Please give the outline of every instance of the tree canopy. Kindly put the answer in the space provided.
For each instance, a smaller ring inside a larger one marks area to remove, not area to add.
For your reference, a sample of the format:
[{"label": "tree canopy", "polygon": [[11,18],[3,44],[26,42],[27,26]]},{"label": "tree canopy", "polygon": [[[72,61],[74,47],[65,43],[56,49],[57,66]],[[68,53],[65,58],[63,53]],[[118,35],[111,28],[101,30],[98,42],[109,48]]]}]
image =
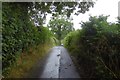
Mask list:
[{"label": "tree canopy", "polygon": [[79,15],[80,13],[84,13],[89,10],[90,7],[93,7],[94,3],[94,2],[91,1],[90,3],[89,0],[88,1],[86,0],[86,2],[30,2],[18,3],[14,2],[16,3],[9,3],[12,4],[19,4],[22,8],[23,6],[25,10],[26,8],[26,14],[28,11],[31,20],[32,20],[39,25],[41,25],[45,22],[46,16],[48,13],[52,14],[54,17],[56,14],[56,13],[60,14],[60,15],[64,13],[62,12],[66,12],[67,17],[70,17],[71,13],[73,13],[76,9],[75,15]]},{"label": "tree canopy", "polygon": [[74,30],[73,25],[74,24],[70,21],[66,19],[62,16],[61,16],[51,19],[48,25],[48,26],[55,35],[58,40],[60,40],[64,38],[68,33]]},{"label": "tree canopy", "polygon": [[[53,35],[49,29],[48,28],[44,28],[43,25],[46,19],[46,17],[48,13],[52,14],[52,16],[56,16],[56,14],[57,14],[61,15],[64,11],[68,18],[71,14],[72,13],[76,10],[77,10],[75,14],[77,15],[81,13],[84,13],[89,10],[90,7],[94,5],[94,2],[90,2],[86,1],[87,2],[8,2],[3,2],[2,5],[2,33],[3,37],[2,41],[3,43],[2,50],[2,56],[3,68],[2,66],[3,71],[3,75],[7,76],[9,72],[11,66],[16,62],[17,58],[17,56],[21,55],[24,51],[28,51],[29,48],[33,46],[38,46],[39,44],[43,44],[46,42],[50,41],[51,37],[53,37]],[[55,21],[59,30],[56,34],[60,35],[59,39],[62,39],[66,33],[67,34],[70,30],[73,30],[72,23],[69,21],[62,19],[56,19],[50,22],[53,25]],[[63,31],[64,35],[61,35],[61,31]],[[53,26],[52,25],[53,28],[57,26]],[[67,31],[64,31],[65,30]]]}]

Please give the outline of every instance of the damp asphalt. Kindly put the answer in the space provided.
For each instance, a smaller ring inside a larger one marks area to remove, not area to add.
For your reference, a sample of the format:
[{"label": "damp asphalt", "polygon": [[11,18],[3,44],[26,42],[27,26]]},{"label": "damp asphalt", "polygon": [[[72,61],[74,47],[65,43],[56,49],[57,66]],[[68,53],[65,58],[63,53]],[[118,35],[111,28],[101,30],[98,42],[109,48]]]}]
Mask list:
[{"label": "damp asphalt", "polygon": [[34,65],[36,66],[32,68],[30,73],[29,76],[31,78],[80,78],[80,77],[74,64],[67,50],[62,46],[55,46],[57,47],[52,47],[54,48],[50,49],[49,54],[50,55],[48,55],[43,59],[39,61]]}]

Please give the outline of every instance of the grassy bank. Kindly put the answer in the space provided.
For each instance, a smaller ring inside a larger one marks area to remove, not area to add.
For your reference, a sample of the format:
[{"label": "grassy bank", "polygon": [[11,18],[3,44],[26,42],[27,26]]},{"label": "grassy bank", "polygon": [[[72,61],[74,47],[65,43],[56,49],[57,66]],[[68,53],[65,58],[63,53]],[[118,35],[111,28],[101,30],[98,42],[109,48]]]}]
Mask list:
[{"label": "grassy bank", "polygon": [[12,67],[8,76],[10,78],[20,78],[27,74],[28,71],[33,67],[35,63],[46,55],[48,51],[53,45],[52,44],[48,45],[48,43],[44,43],[46,44],[42,44],[35,47],[33,47],[27,52],[22,53],[20,56],[20,57],[17,58],[16,64]]},{"label": "grassy bank", "polygon": [[[28,7],[26,5],[30,4],[28,3],[2,3],[2,37],[2,75],[5,77],[10,76],[10,78],[13,74],[12,72],[18,76],[20,71],[22,74],[22,69],[18,70],[20,69],[14,71],[13,67],[14,68],[20,67],[19,66],[20,64],[21,68],[23,64],[25,68],[25,66],[26,64],[29,66],[33,63],[28,61],[35,61],[31,59],[35,59],[35,56],[38,57],[42,56],[44,52],[40,51],[39,52],[39,48],[44,51],[43,46],[45,46],[46,49],[48,45],[46,45],[53,42],[50,42],[50,39],[54,36],[52,32],[50,31],[48,27],[46,27],[42,26],[42,24],[39,26],[35,26],[34,21],[32,20],[30,20],[30,14],[28,12]],[[29,69],[24,68],[25,71]],[[40,52],[40,56],[37,54]],[[45,44],[43,45],[43,43],[47,43]],[[28,64],[26,63],[30,63]],[[40,46],[42,47],[39,47]],[[9,73],[10,72],[12,73]]]}]

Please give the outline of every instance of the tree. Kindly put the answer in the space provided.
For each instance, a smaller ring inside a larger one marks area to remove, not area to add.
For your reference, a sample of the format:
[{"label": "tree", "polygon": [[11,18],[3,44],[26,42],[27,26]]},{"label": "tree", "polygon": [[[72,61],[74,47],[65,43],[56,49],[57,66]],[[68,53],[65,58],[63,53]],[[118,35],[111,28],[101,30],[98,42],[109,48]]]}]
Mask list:
[{"label": "tree", "polygon": [[[89,0],[84,1],[86,2],[39,2],[29,3],[25,3],[29,6],[25,8],[28,8],[29,16],[30,14],[30,19],[34,21],[35,23],[39,23],[37,24],[41,26],[45,21],[46,17],[46,15],[49,13],[53,15],[51,16],[55,16],[56,14],[57,13],[61,15],[62,14],[64,13],[62,12],[66,12],[67,17],[70,17],[71,13],[72,13],[76,10],[75,15],[79,15],[80,13],[84,13],[89,10],[89,9],[92,5],[93,8],[94,2],[91,1],[90,3]],[[79,9],[76,9],[77,7]]]},{"label": "tree", "polygon": [[58,17],[54,18],[51,20],[50,21],[48,25],[48,26],[55,35],[58,40],[59,40],[59,41],[61,45],[61,39],[63,39],[69,32],[74,30],[73,25],[74,24],[70,21],[69,21],[63,17],[62,18]]},{"label": "tree", "polygon": [[[81,13],[86,13],[84,12],[88,11],[91,6],[93,7],[94,3],[94,2],[91,1],[90,3],[89,0],[87,0],[84,2],[61,2],[63,1],[59,2],[54,2],[51,0],[51,2],[43,2],[45,1],[41,2],[22,2],[24,3],[12,2],[8,4],[14,5],[18,5],[18,3],[20,7],[21,6],[24,10],[24,14],[25,12],[28,16],[29,14],[29,19],[31,22],[38,24],[35,26],[37,26],[39,30],[41,30],[40,27],[41,26],[44,24],[46,17],[47,14],[49,13],[53,15],[54,17],[56,13],[63,14],[61,13],[66,12],[67,17],[70,17],[71,13],[75,12],[73,11],[76,10],[76,13],[74,14],[79,15]],[[76,9],[77,8],[79,9]]]},{"label": "tree", "polygon": [[[3,67],[3,75],[7,75],[8,70],[10,70],[10,66],[15,63],[16,59],[16,55],[17,57],[18,53],[22,53],[22,52],[27,50],[28,49],[33,45],[37,45],[41,43],[39,42],[43,43],[44,40],[46,40],[47,35],[43,34],[44,30],[45,29],[41,28],[46,18],[47,13],[49,13],[53,14],[57,12],[60,12],[58,13],[62,14],[62,11],[68,11],[69,14],[75,10],[74,8],[80,3],[76,2],[71,3],[57,2],[47,2],[49,3],[43,2],[23,2],[21,3],[17,2],[13,2],[7,3],[3,2],[2,5],[2,33],[3,37],[2,42],[3,42],[2,51],[2,62],[4,63],[2,69]],[[38,24],[37,28],[33,25],[30,23],[36,23]],[[92,3],[88,4],[91,5],[92,5]],[[86,2],[85,4],[87,4]],[[88,7],[90,7],[89,5]],[[40,24],[40,28],[39,26]]]}]

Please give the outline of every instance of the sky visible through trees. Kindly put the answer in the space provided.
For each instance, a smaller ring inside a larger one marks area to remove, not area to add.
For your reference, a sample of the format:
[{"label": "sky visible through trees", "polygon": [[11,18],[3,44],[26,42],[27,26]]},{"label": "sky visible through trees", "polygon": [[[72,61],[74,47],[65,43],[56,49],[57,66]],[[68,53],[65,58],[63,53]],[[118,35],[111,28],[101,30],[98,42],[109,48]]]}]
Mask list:
[{"label": "sky visible through trees", "polygon": [[[75,29],[80,29],[82,28],[78,26],[82,26],[79,24],[82,20],[84,22],[89,20],[89,15],[94,16],[98,16],[102,14],[106,16],[109,15],[111,16],[109,16],[107,21],[110,22],[116,22],[117,21],[118,13],[118,3],[120,0],[93,0],[96,2],[93,8],[90,8],[90,10],[84,14],[81,14],[77,16],[75,15],[71,15],[73,18],[73,24],[75,25],[73,25]],[[47,25],[50,19],[51,15],[50,14],[47,16],[47,20],[45,25]]]},{"label": "sky visible through trees", "polygon": [[[105,1],[101,0],[93,2],[86,0],[86,2],[21,2],[3,2],[2,5],[2,28],[1,26],[2,37],[1,42],[2,40],[2,58],[0,55],[0,60],[2,60],[2,73],[4,77],[23,77],[26,72],[30,70],[38,60],[44,56],[45,56],[47,51],[54,46],[64,46],[69,52],[71,57],[75,62],[79,72],[80,72],[81,77],[86,77],[89,79],[88,80],[92,77],[98,78],[98,77],[102,79],[107,77],[111,80],[114,78],[119,78],[120,76],[120,19],[117,14],[117,9],[118,1],[113,2],[112,0],[108,3]],[[16,1],[18,0],[13,0]]]}]

